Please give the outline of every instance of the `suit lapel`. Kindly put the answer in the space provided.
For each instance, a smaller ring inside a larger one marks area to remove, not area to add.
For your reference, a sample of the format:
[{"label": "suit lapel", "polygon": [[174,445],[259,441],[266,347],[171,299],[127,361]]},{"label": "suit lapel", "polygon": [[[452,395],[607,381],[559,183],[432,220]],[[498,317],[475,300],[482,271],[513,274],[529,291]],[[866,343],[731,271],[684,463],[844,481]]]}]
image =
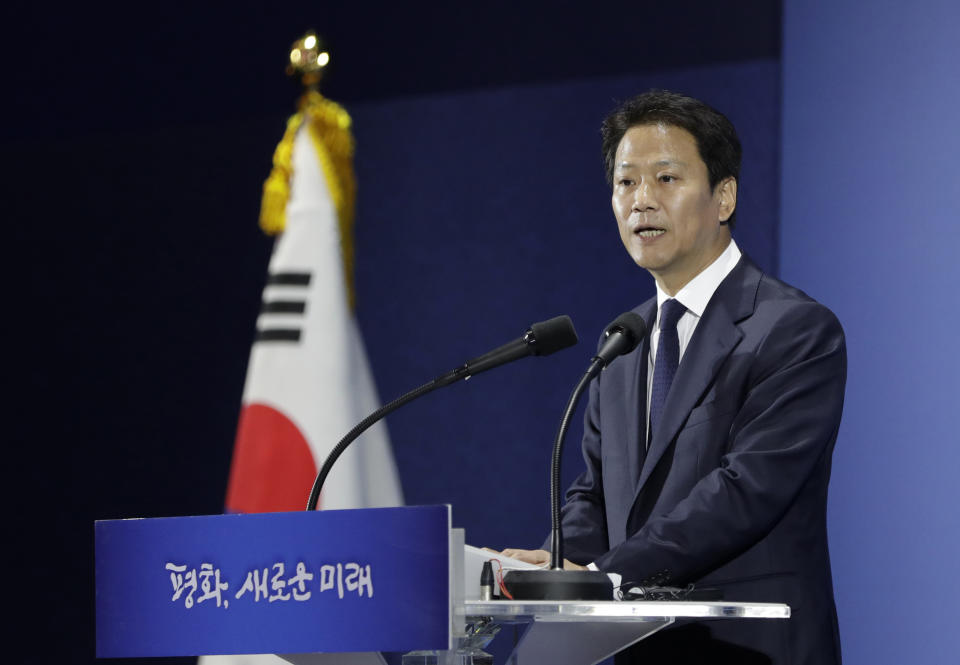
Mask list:
[{"label": "suit lapel", "polygon": [[[659,461],[679,432],[692,410],[712,383],[722,364],[743,337],[735,323],[752,314],[756,291],[762,273],[745,256],[723,281],[709,302],[680,363],[661,416],[660,425],[654,433],[646,454],[637,486],[638,495]],[[644,406],[646,389],[644,384],[643,388]]]},{"label": "suit lapel", "polygon": [[626,394],[624,402],[628,409],[635,409],[636,417],[626,417],[626,431],[624,440],[627,444],[627,455],[634,489],[639,488],[639,481],[645,458],[646,440],[646,395],[648,360],[650,349],[650,330],[656,318],[656,297],[633,310],[642,317],[648,328],[644,339],[635,352],[635,365],[627,376]]}]

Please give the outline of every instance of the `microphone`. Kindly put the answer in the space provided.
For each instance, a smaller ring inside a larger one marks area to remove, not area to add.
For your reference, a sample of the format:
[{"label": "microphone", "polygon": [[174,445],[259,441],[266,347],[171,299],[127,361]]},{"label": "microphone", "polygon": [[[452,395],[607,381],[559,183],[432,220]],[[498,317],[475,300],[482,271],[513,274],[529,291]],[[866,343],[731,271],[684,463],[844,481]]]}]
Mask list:
[{"label": "microphone", "polygon": [[549,570],[521,570],[509,571],[504,577],[504,583],[515,599],[534,600],[611,600],[613,589],[609,577],[600,571],[567,571],[563,569],[563,544],[560,523],[560,485],[562,450],[565,436],[574,411],[583,391],[598,374],[617,357],[632,352],[646,335],[646,325],[642,317],[633,312],[626,312],[615,319],[604,331],[604,340],[586,372],[575,388],[568,401],[554,444],[551,469],[551,565]]},{"label": "microphone", "polygon": [[646,325],[642,318],[634,312],[628,311],[617,317],[604,331],[604,340],[597,353],[592,360],[592,364],[588,372],[593,372],[594,376],[620,355],[624,355],[633,351],[643,338],[646,331]]},{"label": "microphone", "polygon": [[349,445],[371,426],[393,411],[425,394],[480,373],[529,355],[545,356],[578,343],[578,338],[570,317],[563,315],[530,326],[523,336],[469,361],[458,367],[405,394],[376,410],[359,423],[339,441],[329,454],[317,475],[307,502],[307,511],[315,511],[324,482],[334,463]]},{"label": "microphone", "polygon": [[570,316],[562,315],[530,326],[523,336],[499,347],[483,355],[468,361],[452,373],[459,373],[458,377],[464,379],[528,355],[546,356],[575,344],[579,341]]}]

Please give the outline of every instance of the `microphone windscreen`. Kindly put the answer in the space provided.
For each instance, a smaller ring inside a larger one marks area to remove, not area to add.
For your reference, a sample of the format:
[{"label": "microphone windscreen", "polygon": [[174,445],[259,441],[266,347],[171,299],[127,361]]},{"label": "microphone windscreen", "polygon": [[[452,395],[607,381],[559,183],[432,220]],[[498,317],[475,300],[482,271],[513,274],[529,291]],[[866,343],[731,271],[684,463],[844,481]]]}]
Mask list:
[{"label": "microphone windscreen", "polygon": [[617,317],[605,330],[605,336],[608,337],[612,334],[619,332],[624,336],[630,345],[619,352],[623,354],[629,353],[634,350],[644,337],[646,330],[646,325],[642,317],[632,311],[628,311]]},{"label": "microphone windscreen", "polygon": [[571,319],[566,314],[545,321],[533,324],[530,329],[533,339],[529,347],[533,355],[544,356],[577,344],[578,338]]}]

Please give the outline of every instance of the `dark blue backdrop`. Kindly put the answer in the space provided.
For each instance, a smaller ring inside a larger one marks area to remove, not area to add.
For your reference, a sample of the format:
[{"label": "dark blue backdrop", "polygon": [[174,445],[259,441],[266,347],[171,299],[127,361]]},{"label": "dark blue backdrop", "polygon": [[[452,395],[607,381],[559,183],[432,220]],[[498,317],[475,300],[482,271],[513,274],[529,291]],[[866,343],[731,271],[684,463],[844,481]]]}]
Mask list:
[{"label": "dark blue backdrop", "polygon": [[[566,400],[593,353],[601,329],[617,315],[653,295],[653,279],[632,263],[621,245],[602,172],[599,145],[599,122],[618,100],[655,86],[674,89],[702,98],[727,113],[740,130],[745,152],[736,240],[764,269],[776,271],[778,179],[779,67],[770,60],[634,76],[364,104],[352,108],[357,139],[358,215],[356,230],[358,313],[383,398],[390,398],[522,332],[530,323],[565,312],[574,319],[582,340],[575,348],[550,357],[524,360],[427,398],[389,417],[388,421],[408,504],[452,503],[454,525],[466,527],[468,543],[493,547],[538,547],[548,532],[549,451]],[[579,416],[571,428],[563,464],[565,485],[581,470]],[[490,647],[499,658],[509,653],[509,635]]]},{"label": "dark blue backdrop", "polygon": [[[452,503],[455,523],[466,528],[471,543],[495,546],[538,544],[546,531],[549,449],[564,402],[592,353],[604,324],[653,293],[652,280],[632,264],[620,244],[601,171],[597,126],[614,101],[652,86],[672,87],[702,97],[726,111],[742,129],[746,154],[737,238],[762,266],[775,270],[779,94],[777,61],[761,60],[572,82],[348,104],[355,120],[359,192],[356,234],[359,316],[383,398],[390,398],[521,333],[532,322],[568,312],[578,325],[582,341],[575,349],[544,359],[529,359],[436,394],[390,417],[389,424],[409,503]],[[6,247],[24,287],[15,289],[13,310],[24,323],[7,365],[20,386],[7,433],[14,490],[32,509],[13,513],[11,529],[31,548],[19,608],[30,620],[26,651],[44,643],[50,657],[87,658],[93,654],[92,520],[215,513],[222,508],[244,375],[271,243],[255,227],[260,188],[285,119],[233,115],[219,123],[131,128],[128,117],[111,133],[75,131],[8,143],[7,162],[18,172],[9,214],[14,232]],[[51,571],[65,582],[53,599],[31,583]],[[565,458],[566,479],[579,467],[576,425]]]},{"label": "dark blue backdrop", "polygon": [[[409,503],[453,503],[455,524],[466,527],[469,542],[494,546],[538,544],[547,529],[548,452],[564,402],[593,352],[595,340],[608,321],[653,293],[652,280],[631,263],[619,242],[600,165],[597,124],[615,100],[655,85],[680,89],[713,102],[741,126],[747,155],[737,238],[763,267],[776,268],[778,65],[772,60],[616,78],[352,104],[358,145],[357,275],[359,316],[383,398],[389,398],[521,333],[531,323],[563,312],[573,316],[582,344],[554,357],[525,360],[429,397],[390,418],[389,423]],[[88,539],[93,519],[214,513],[221,511],[244,375],[270,246],[255,226],[259,189],[284,121],[279,113],[273,121],[227,119],[222,125],[153,129],[13,144],[7,154],[22,174],[10,217],[33,235],[22,258],[27,297],[21,308],[33,352],[11,354],[12,371],[22,378],[23,407],[11,425],[11,468],[16,469],[15,485],[39,510],[15,515],[15,528],[27,543],[51,543],[32,555],[32,567],[75,580],[53,604],[44,595],[23,594],[23,611],[45,619],[30,622],[35,640],[50,643],[69,624],[81,653],[92,654],[93,616],[76,610],[91,603],[92,548],[60,556]],[[579,466],[576,426],[564,461],[567,479]]]},{"label": "dark blue backdrop", "polygon": [[[357,229],[358,313],[383,398],[390,398],[461,362],[521,334],[529,324],[564,312],[574,318],[582,343],[556,356],[525,360],[429,397],[388,418],[408,503],[452,502],[455,524],[466,527],[468,542],[496,547],[539,545],[548,530],[548,469],[550,449],[565,401],[591,356],[601,330],[611,319],[654,294],[652,278],[632,263],[620,243],[600,162],[598,123],[616,100],[655,86],[685,91],[722,108],[741,129],[745,155],[736,238],[764,268],[775,270],[779,110],[778,64],[761,61],[628,77],[408,99],[354,106],[359,188]],[[572,427],[563,470],[570,480],[581,466],[578,447],[580,420]]]}]

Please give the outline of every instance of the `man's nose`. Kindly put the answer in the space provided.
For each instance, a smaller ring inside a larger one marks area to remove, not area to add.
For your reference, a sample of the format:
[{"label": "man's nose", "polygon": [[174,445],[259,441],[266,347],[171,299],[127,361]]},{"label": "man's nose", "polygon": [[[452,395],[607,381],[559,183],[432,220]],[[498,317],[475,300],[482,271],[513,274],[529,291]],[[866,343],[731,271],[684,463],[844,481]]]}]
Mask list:
[{"label": "man's nose", "polygon": [[657,204],[655,194],[648,180],[644,179],[638,185],[635,190],[633,209],[639,212],[656,209]]}]

